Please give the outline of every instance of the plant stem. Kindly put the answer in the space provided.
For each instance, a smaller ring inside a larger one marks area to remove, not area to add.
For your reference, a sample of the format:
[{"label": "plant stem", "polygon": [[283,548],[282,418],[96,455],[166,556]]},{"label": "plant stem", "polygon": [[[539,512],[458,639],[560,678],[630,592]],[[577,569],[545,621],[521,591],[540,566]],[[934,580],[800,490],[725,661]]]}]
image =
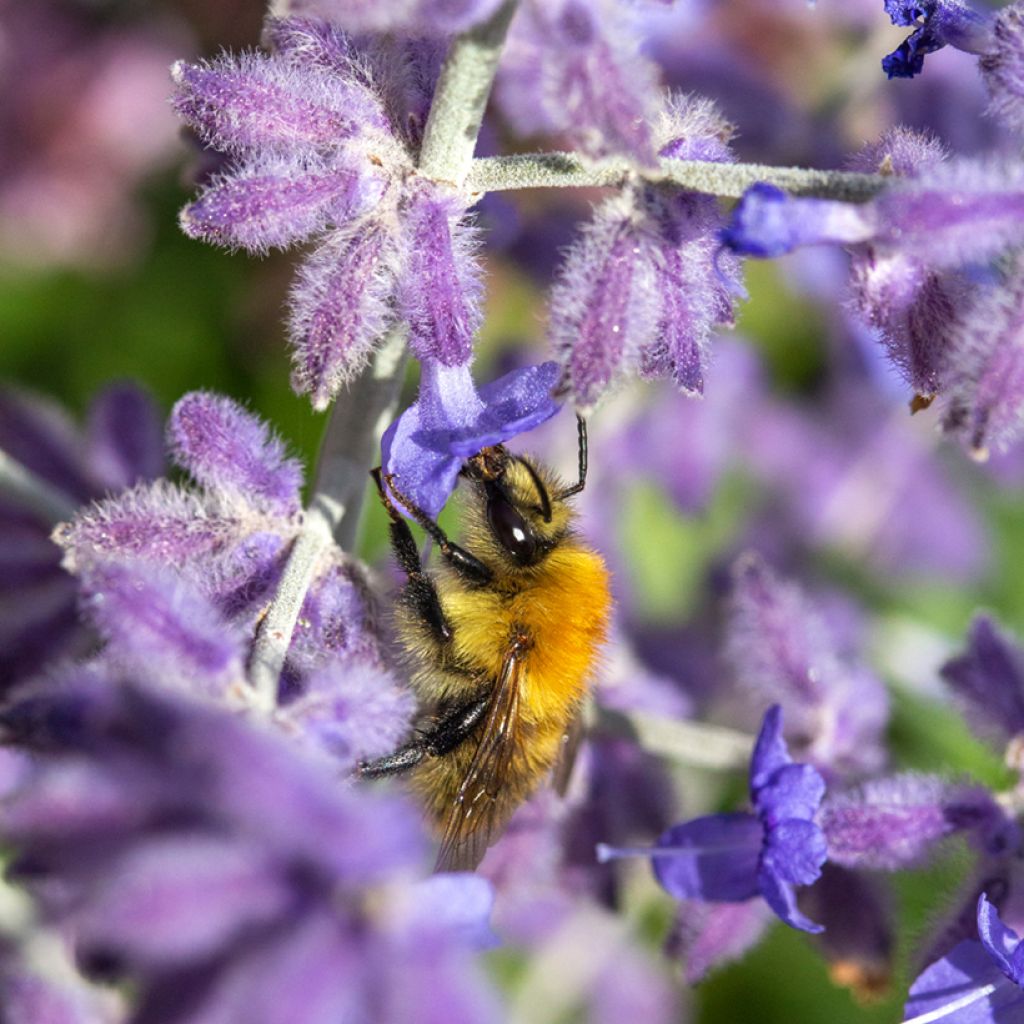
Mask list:
[{"label": "plant stem", "polygon": [[764,182],[774,184],[793,195],[835,199],[853,202],[867,201],[885,188],[889,179],[880,175],[751,164],[733,164],[702,161],[662,160],[655,171],[645,171],[624,157],[591,161],[574,153],[553,152],[474,159],[464,184],[472,193],[540,187],[618,186],[640,175],[646,181],[672,183],[693,191],[738,199],[753,183]]},{"label": "plant stem", "polygon": [[631,740],[640,748],[647,752],[687,766],[721,771],[747,769],[754,744],[753,736],[727,728],[693,721],[669,719],[640,712],[625,713],[596,706],[596,729],[607,734]]},{"label": "plant stem", "polygon": [[11,496],[45,518],[54,525],[69,520],[74,516],[77,506],[77,502],[27,468],[20,462],[0,449],[0,492]]},{"label": "plant stem", "polygon": [[455,39],[449,50],[437,84],[424,134],[419,163],[420,174],[428,178],[460,185],[470,167],[484,113],[509,25],[519,0],[505,0],[490,19]]},{"label": "plant stem", "polygon": [[326,552],[334,542],[344,550],[352,550],[355,544],[368,471],[379,448],[380,438],[394,414],[406,361],[406,329],[394,329],[367,368],[342,399],[335,401],[321,444],[314,492],[305,513],[302,527],[295,540],[272,603],[255,638],[249,664],[250,677],[259,706],[270,711],[276,704],[278,682],[306,593]]}]

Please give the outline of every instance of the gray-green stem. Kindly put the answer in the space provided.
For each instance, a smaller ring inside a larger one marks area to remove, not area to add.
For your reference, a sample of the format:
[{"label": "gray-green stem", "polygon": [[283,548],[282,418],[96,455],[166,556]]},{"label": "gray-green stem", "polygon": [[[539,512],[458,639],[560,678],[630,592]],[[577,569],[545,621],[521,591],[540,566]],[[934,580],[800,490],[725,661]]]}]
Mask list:
[{"label": "gray-green stem", "polygon": [[475,159],[463,184],[472,193],[543,187],[619,186],[640,176],[647,181],[670,183],[698,192],[737,199],[754,183],[765,182],[778,186],[793,195],[857,202],[867,201],[884,189],[890,179],[880,175],[751,164],[733,164],[703,161],[662,160],[656,169],[643,169],[628,159],[619,157],[589,160],[575,153],[551,152]]},{"label": "gray-green stem", "polygon": [[491,18],[453,41],[441,72],[425,128],[418,169],[424,177],[460,185],[471,164],[485,110],[510,22],[519,0],[505,0]]},{"label": "gray-green stem", "polygon": [[77,508],[77,502],[69,496],[30,470],[16,459],[0,449],[0,493],[10,495],[54,525],[72,518]]},{"label": "gray-green stem", "polygon": [[301,528],[293,544],[272,603],[262,621],[250,656],[249,673],[259,706],[269,712],[276,704],[278,683],[306,593],[332,543],[349,552],[355,545],[367,476],[379,449],[380,438],[395,413],[406,360],[406,330],[395,328],[367,368],[346,393],[334,403],[320,449],[314,489]]},{"label": "gray-green stem", "polygon": [[595,705],[595,727],[599,732],[629,740],[646,752],[686,766],[718,771],[744,770],[748,767],[755,739],[748,734],[724,727],[694,721],[671,719],[638,711],[621,712]]}]

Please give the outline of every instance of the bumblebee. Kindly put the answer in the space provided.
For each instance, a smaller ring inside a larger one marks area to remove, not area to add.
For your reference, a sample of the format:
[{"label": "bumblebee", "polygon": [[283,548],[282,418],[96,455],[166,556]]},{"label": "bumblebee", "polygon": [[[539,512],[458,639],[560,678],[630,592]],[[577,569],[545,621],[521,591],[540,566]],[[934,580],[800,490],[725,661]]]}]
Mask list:
[{"label": "bumblebee", "polygon": [[[550,470],[501,446],[487,447],[466,461],[459,472],[469,491],[464,513],[463,546],[452,542],[438,525],[401,492],[398,480],[373,472],[389,518],[392,548],[407,578],[396,611],[398,637],[412,667],[411,681],[423,708],[422,723],[410,741],[395,753],[360,766],[360,775],[371,778],[406,772],[441,842],[435,871],[473,870],[519,806],[554,769],[558,788],[564,789],[580,729],[579,716],[588,683],[607,632],[611,604],[608,573],[602,559],[576,535],[570,499],[584,489],[587,469],[586,426],[579,417],[579,478],[566,486]],[[435,570],[424,569],[411,529],[396,501],[437,545],[441,562]]]}]

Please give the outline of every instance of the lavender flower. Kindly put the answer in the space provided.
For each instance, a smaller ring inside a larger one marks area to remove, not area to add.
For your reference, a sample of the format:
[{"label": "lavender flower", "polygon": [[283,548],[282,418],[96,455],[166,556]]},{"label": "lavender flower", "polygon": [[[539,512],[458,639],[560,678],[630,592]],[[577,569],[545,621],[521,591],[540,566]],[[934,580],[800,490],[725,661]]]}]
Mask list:
[{"label": "lavender flower", "polygon": [[819,821],[827,837],[830,860],[843,866],[894,871],[914,866],[924,861],[940,841],[955,832],[975,833],[982,840],[1003,831],[1006,816],[989,792],[981,788],[951,784],[930,776],[905,774],[888,778],[874,779],[851,791],[829,795],[821,810]]},{"label": "lavender flower", "polygon": [[668,943],[668,952],[683,961],[685,981],[689,984],[696,984],[713,970],[739,959],[759,941],[775,918],[770,907],[759,897],[739,902],[706,903],[698,899],[687,899],[680,902]]},{"label": "lavender flower", "polygon": [[655,68],[640,52],[638,28],[616,0],[525,0],[513,22],[498,79],[495,97],[518,134],[529,136],[540,133],[566,135],[592,155],[623,151],[649,164],[657,147],[650,135],[656,112],[653,98],[658,94]]},{"label": "lavender flower", "polygon": [[995,906],[982,894],[977,903],[977,926],[979,941],[968,940],[959,944],[946,956],[926,969],[912,985],[904,1012],[907,1024],[941,1019],[952,1024],[1007,1024],[1019,1017],[1024,1005],[1024,972],[1021,965],[1021,941],[1016,932],[1004,925]]},{"label": "lavender flower", "polygon": [[[190,473],[198,486],[178,487],[159,479],[92,506],[55,533],[65,552],[64,566],[82,579],[83,610],[106,642],[103,658],[120,671],[138,671],[176,690],[235,706],[248,703],[252,695],[244,670],[255,633],[302,522],[300,499],[301,469],[262,423],[230,400],[206,393],[192,393],[175,405],[168,426],[168,444],[177,463]],[[400,738],[413,708],[387,667],[374,624],[375,615],[369,590],[358,566],[331,547],[317,565],[291,642],[280,685],[280,725],[338,757],[342,768],[362,757],[379,755]],[[368,697],[362,705],[355,700],[360,692]]]},{"label": "lavender flower", "polygon": [[[315,408],[322,410],[364,365],[399,313],[409,323],[414,354],[452,366],[467,361],[480,319],[481,288],[473,238],[461,217],[473,198],[450,187],[414,178],[422,115],[417,111],[433,82],[422,82],[423,53],[393,53],[386,42],[363,54],[338,28],[314,18],[270,19],[265,37],[274,52],[220,58],[207,64],[174,66],[176,111],[209,146],[229,154],[232,163],[181,214],[182,227],[191,237],[256,252],[315,239],[317,246],[300,268],[290,301],[294,388],[310,394]],[[364,17],[403,18],[396,8],[365,7]],[[483,12],[485,3],[465,8],[467,19]],[[438,5],[422,4],[424,17]]]},{"label": "lavender flower", "polygon": [[888,716],[888,698],[883,684],[865,667],[844,656],[829,625],[795,584],[780,580],[756,556],[746,556],[736,562],[726,638],[728,659],[734,676],[744,693],[758,704],[784,702],[792,736],[801,738],[803,754],[823,772],[835,774],[875,769],[885,760],[882,738]]},{"label": "lavender flower", "polygon": [[973,294],[964,266],[989,260],[1014,243],[1019,218],[1024,216],[1020,168],[997,160],[939,162],[942,152],[925,138],[916,140],[905,132],[894,132],[863,153],[855,165],[860,169],[887,170],[902,176],[872,202],[856,206],[820,200],[792,198],[769,186],[754,186],[742,200],[723,238],[732,250],[750,255],[778,255],[805,244],[840,244],[853,246],[852,276],[855,305],[868,322],[879,330],[895,362],[919,393],[932,396],[944,387],[954,355],[956,318]]},{"label": "lavender flower", "polygon": [[987,615],[978,615],[971,624],[965,652],[951,659],[942,666],[941,674],[964,704],[970,720],[982,734],[991,735],[1005,743],[1024,733],[1024,650]]},{"label": "lavender flower", "polygon": [[1019,132],[1024,131],[1024,5],[1016,1],[996,12],[987,46],[978,63],[990,96],[989,112]]},{"label": "lavender flower", "polygon": [[413,36],[434,35],[462,32],[489,17],[499,5],[500,0],[354,0],[290,0],[289,9],[294,14],[313,13],[330,21],[346,31],[356,33],[375,33],[398,32]]},{"label": "lavender flower", "polygon": [[498,1019],[494,997],[465,960],[466,943],[485,935],[490,902],[479,878],[451,876],[442,901],[430,884],[420,898],[403,875],[419,863],[423,848],[416,811],[389,798],[344,789],[279,739],[222,712],[158,695],[127,680],[77,677],[5,713],[7,736],[46,753],[31,784],[9,802],[0,818],[0,832],[18,850],[12,872],[30,885],[48,918],[73,927],[79,960],[90,972],[133,980],[138,1019],[296,1021],[401,1019],[430,992],[448,1015],[480,1022]]},{"label": "lavender flower", "polygon": [[662,886],[676,898],[731,902],[742,902],[760,894],[782,921],[803,931],[817,932],[822,929],[796,909],[795,885],[809,885],[819,876],[827,855],[825,835],[813,819],[825,792],[825,782],[811,765],[793,763],[782,737],[782,710],[777,704],[767,711],[751,760],[750,791],[755,813],[722,814],[699,818],[667,830],[652,850],[640,851],[598,846],[599,860],[640,853],[650,854],[655,874]]},{"label": "lavender flower", "polygon": [[1024,265],[1018,262],[1004,282],[983,291],[953,323],[955,342],[949,357],[950,367],[942,430],[961,439],[973,457],[984,461],[992,450],[1003,451],[1024,432],[1024,323],[1020,314],[1024,306]]},{"label": "lavender flower", "polygon": [[423,363],[419,398],[387,430],[382,440],[382,462],[385,472],[393,474],[400,490],[435,518],[454,489],[464,460],[484,447],[499,444],[547,420],[559,410],[551,394],[557,380],[558,368],[553,362],[515,370],[477,391],[467,364],[450,366],[431,361]]},{"label": "lavender flower", "polygon": [[[8,390],[0,394],[0,448],[52,487],[72,508],[104,494],[114,493],[160,475],[164,469],[158,417],[149,397],[133,385],[113,385],[98,394],[91,405],[84,429],[81,433],[58,407],[33,396]],[[75,585],[60,568],[60,551],[49,539],[53,524],[46,516],[16,498],[3,495],[0,504],[0,689],[41,669],[46,662],[84,647],[86,637],[75,616]]]},{"label": "lavender flower", "polygon": [[[688,394],[702,394],[712,326],[732,323],[732,293],[738,289],[736,265],[728,258],[718,259],[715,238],[722,221],[714,198],[643,184],[612,198],[599,206],[565,261],[551,296],[550,342],[565,368],[565,386],[580,407],[591,407],[611,385],[629,371],[647,378],[669,376]],[[727,142],[732,131],[707,101],[674,98],[668,103],[653,135],[661,157],[731,161]]]}]

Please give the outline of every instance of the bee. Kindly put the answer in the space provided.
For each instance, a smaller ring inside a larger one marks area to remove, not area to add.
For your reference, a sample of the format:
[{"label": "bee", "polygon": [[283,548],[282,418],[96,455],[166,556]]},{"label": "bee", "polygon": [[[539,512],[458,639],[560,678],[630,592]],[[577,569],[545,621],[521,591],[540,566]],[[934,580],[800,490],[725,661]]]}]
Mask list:
[{"label": "bee", "polygon": [[[460,476],[468,485],[461,547],[403,493],[394,477],[373,471],[389,520],[393,552],[407,578],[395,616],[399,640],[412,666],[411,680],[425,714],[412,739],[395,753],[360,766],[360,775],[371,778],[405,772],[441,842],[435,871],[474,870],[516,809],[554,769],[557,787],[563,790],[580,730],[579,717],[587,686],[606,636],[611,603],[608,573],[603,561],[576,533],[570,499],[584,489],[587,471],[586,425],[579,416],[579,481],[566,486],[548,469],[499,445],[484,448],[461,466]],[[424,569],[411,529],[394,502],[400,504],[436,544],[440,557],[437,569]]]}]

